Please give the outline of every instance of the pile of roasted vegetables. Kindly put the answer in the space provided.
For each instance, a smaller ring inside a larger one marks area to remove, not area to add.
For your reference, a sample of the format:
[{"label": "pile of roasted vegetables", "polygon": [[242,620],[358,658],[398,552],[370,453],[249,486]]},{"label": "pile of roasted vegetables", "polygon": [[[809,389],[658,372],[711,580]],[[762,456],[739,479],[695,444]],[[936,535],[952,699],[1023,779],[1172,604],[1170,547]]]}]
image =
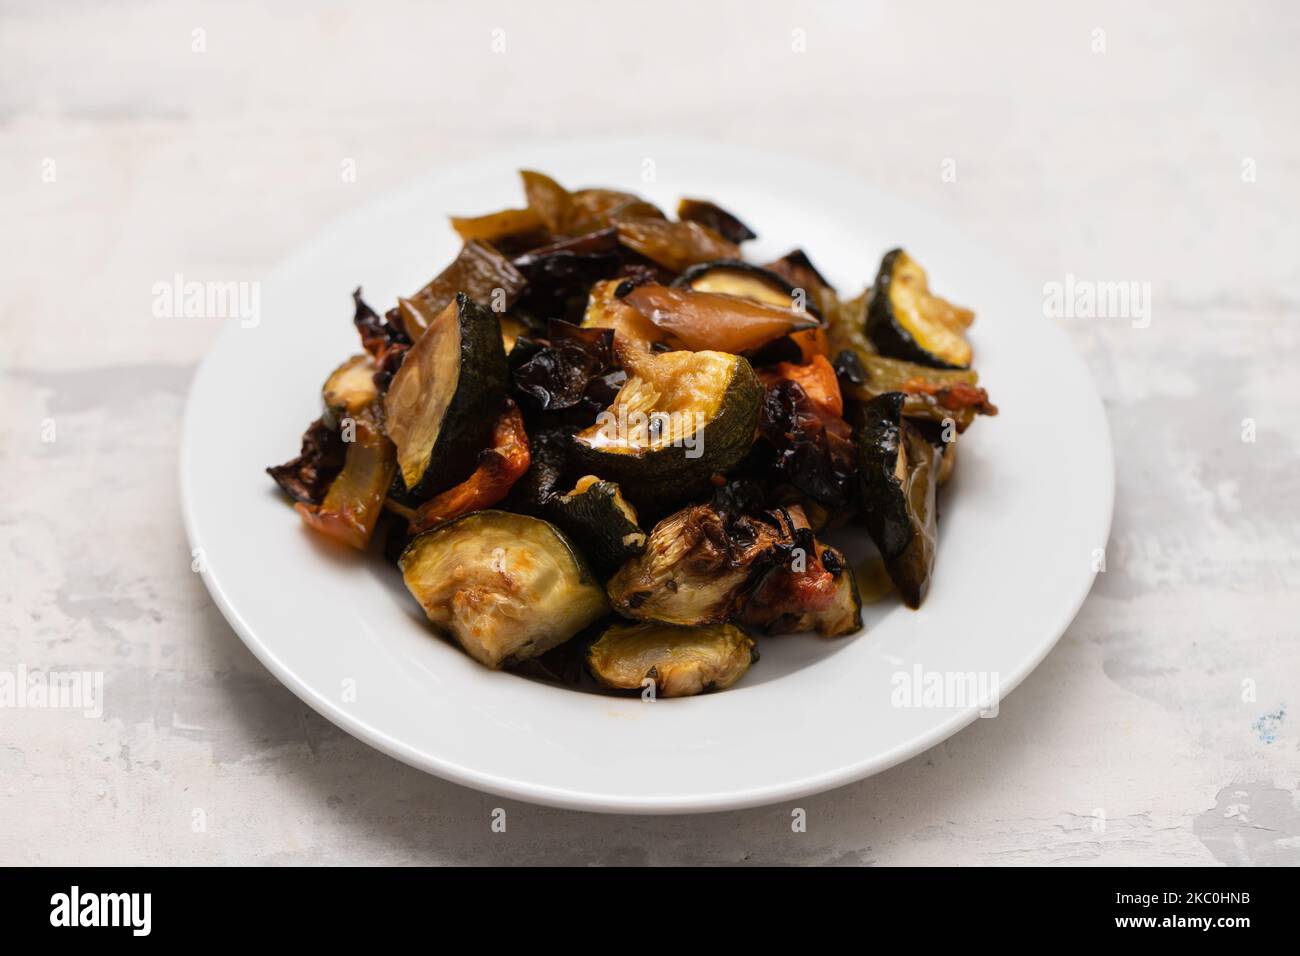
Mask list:
[{"label": "pile of roasted vegetables", "polygon": [[[340,365],[323,384],[323,412],[304,434],[299,457],[269,470],[309,527],[355,549],[367,549],[382,522],[385,548],[430,621],[488,667],[514,666],[568,680],[591,676],[604,688],[680,696],[729,687],[756,661],[755,636],[810,631],[831,639],[860,630],[862,598],[885,580],[915,609],[926,597],[936,557],[937,490],[952,474],[956,441],[977,416],[997,413],[973,371],[966,333],[974,314],[933,294],[919,264],[901,249],[886,254],[870,289],[843,298],[800,249],[762,266],[742,260],[740,245],[756,236],[740,219],[709,201],[682,199],[675,220],[636,195],[604,189],[568,190],[541,173],[524,171],[525,207],[451,221],[464,243],[458,257],[430,282],[381,316],[354,292],[354,321],[363,351]],[[855,568],[822,536],[848,522],[864,526],[880,556]]]}]

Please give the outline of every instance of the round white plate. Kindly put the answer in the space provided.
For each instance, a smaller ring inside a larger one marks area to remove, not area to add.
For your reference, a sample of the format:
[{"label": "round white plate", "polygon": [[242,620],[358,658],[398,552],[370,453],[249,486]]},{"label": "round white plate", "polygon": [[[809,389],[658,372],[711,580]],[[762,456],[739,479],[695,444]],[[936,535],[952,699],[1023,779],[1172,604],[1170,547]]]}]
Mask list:
[{"label": "round white plate", "polygon": [[[980,702],[950,695],[927,706],[899,706],[902,692],[969,674],[1006,694],[1045,656],[1072,619],[1091,586],[1095,550],[1106,545],[1113,495],[1112,453],[1103,408],[1084,364],[1042,311],[1041,287],[935,216],[836,171],[787,157],[683,142],[620,141],[541,146],[439,172],[345,218],[290,257],[262,287],[258,324],[230,321],[196,375],[189,398],[181,454],[182,507],[192,547],[201,549],[207,586],[232,627],[270,670],[310,706],[349,732],[402,761],[462,784],[525,801],[599,811],[657,813],[708,811],[764,804],[828,789],[882,770],[933,746],[976,718]],[[262,469],[296,455],[301,432],[318,414],[323,377],[358,348],[348,294],[357,284],[380,311],[439,272],[460,246],[445,217],[520,205],[519,167],[542,168],[567,186],[600,185],[635,191],[671,210],[681,195],[711,198],[738,214],[761,235],[745,252],[758,262],[799,245],[840,289],[855,293],[873,278],[882,253],[902,244],[923,263],[939,293],[976,309],[975,363],[1001,414],[978,421],[963,439],[955,479],[943,492],[937,567],[924,609],[910,612],[893,599],[865,608],[865,632],[829,641],[808,634],[761,640],[762,658],[738,685],[724,693],[654,702],[589,694],[483,668],[429,630],[393,567],[377,556],[346,553],[306,531]]]}]

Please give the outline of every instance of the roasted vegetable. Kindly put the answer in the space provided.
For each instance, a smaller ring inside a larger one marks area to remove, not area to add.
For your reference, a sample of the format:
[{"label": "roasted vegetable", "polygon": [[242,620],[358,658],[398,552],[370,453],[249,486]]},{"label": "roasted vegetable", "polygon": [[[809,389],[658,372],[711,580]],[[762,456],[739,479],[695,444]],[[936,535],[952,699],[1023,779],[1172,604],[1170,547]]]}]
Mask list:
[{"label": "roasted vegetable", "polygon": [[413,341],[418,339],[433,318],[440,314],[459,292],[465,293],[480,306],[499,312],[509,309],[527,285],[527,280],[511,261],[485,242],[474,240],[465,243],[456,260],[408,300],[399,300],[399,307],[404,329]]},{"label": "roasted vegetable", "polygon": [[589,558],[598,571],[610,572],[644,550],[647,537],[640,527],[636,511],[623,497],[617,484],[588,475],[581,478],[567,494],[556,496],[550,504],[550,516],[577,544],[585,556]]},{"label": "roasted vegetable", "polygon": [[405,583],[432,623],[449,632],[473,658],[492,668],[532,658],[562,643],[609,611],[605,597],[581,556],[559,529],[538,518],[492,510],[475,512],[415,538],[398,561]]},{"label": "roasted vegetable", "polygon": [[300,455],[282,465],[268,467],[266,471],[292,500],[309,504],[319,504],[324,498],[331,484],[345,465],[346,447],[337,430],[320,419],[310,425],[302,437]]},{"label": "roasted vegetable", "polygon": [[672,283],[676,287],[690,289],[694,291],[732,296],[791,311],[811,313],[815,317],[820,317],[819,305],[805,289],[797,288],[779,274],[740,260],[721,260],[699,264],[686,270]]},{"label": "roasted vegetable", "polygon": [[712,230],[730,242],[738,244],[757,238],[757,234],[735,216],[711,201],[684,198],[679,201],[677,213],[679,220],[696,222]]},{"label": "roasted vegetable", "polygon": [[615,611],[629,618],[687,625],[718,623],[732,618],[743,605],[747,587],[795,547],[812,548],[812,537],[805,518],[796,508],[762,517],[728,514],[708,505],[697,505],[680,510],[657,523],[647,541],[644,553],[626,563],[606,586]]},{"label": "roasted vegetable", "polygon": [[497,314],[477,305],[465,293],[458,293],[408,352],[385,397],[386,429],[397,449],[397,460],[405,488],[414,500],[424,500],[466,479],[476,466],[478,453],[487,446],[506,390],[507,366]]},{"label": "roasted vegetable", "polygon": [[516,481],[526,473],[530,465],[530,449],[523,418],[517,406],[511,401],[508,408],[498,418],[491,447],[480,454],[478,466],[466,481],[449,489],[421,505],[413,515],[409,531],[412,535],[421,533],[469,512],[491,507],[505,498]]},{"label": "roasted vegetable", "polygon": [[451,225],[465,243],[476,240],[491,242],[500,249],[525,248],[545,242],[548,234],[543,221],[536,211],[531,209],[506,209],[495,213],[476,217],[451,217]]},{"label": "roasted vegetable", "polygon": [[756,656],[753,640],[740,628],[730,624],[696,627],[680,627],[656,623],[613,624],[588,650],[588,667],[598,682],[611,689],[642,690],[647,680],[654,682],[656,696],[667,698],[689,696],[731,686],[745,673]]},{"label": "roasted vegetable", "polygon": [[299,500],[294,507],[308,526],[355,549],[365,550],[383,509],[386,494],[392,482],[395,466],[395,447],[383,434],[377,422],[377,397],[375,403],[358,410],[342,422],[341,437],[346,449],[344,465],[319,503]]},{"label": "roasted vegetable", "polygon": [[588,469],[599,476],[615,480],[634,501],[676,502],[708,487],[713,474],[724,473],[745,455],[753,441],[763,390],[747,361],[737,355],[703,350],[646,355],[638,359],[612,405],[599,416],[595,424],[575,436],[575,452]]},{"label": "roasted vegetable", "polygon": [[926,597],[932,575],[937,537],[935,499],[940,459],[935,447],[902,417],[904,394],[895,392],[876,397],[864,406],[862,423],[855,437],[860,467],[857,479],[858,503],[864,522],[885,563],[885,567],[906,605],[916,609]]},{"label": "roasted vegetable", "polygon": [[816,327],[819,322],[809,314],[728,295],[648,284],[638,286],[623,296],[623,302],[633,307],[660,329],[668,333],[686,349],[724,351],[738,353],[756,349],[773,340],[800,330]]},{"label": "roasted vegetable", "polygon": [[[990,402],[986,390],[977,386],[978,374],[972,369],[939,369],[878,355],[862,355],[854,350],[837,356],[836,362],[842,371],[841,378],[846,380],[845,389],[852,398],[858,401],[867,401],[881,394],[898,391],[906,395],[902,413],[909,418],[940,423],[951,418],[958,432],[965,431],[979,414],[992,416],[997,414],[997,407]],[[856,363],[851,369],[848,362]]]},{"label": "roasted vegetable", "polygon": [[765,468],[777,481],[785,483],[824,506],[840,510],[848,504],[851,493],[851,481],[857,467],[857,457],[852,440],[852,428],[842,419],[843,403],[835,373],[829,362],[819,356],[809,365],[782,364],[761,371],[760,376],[767,386],[759,421],[762,448],[770,449],[771,457]]},{"label": "roasted vegetable", "polygon": [[867,311],[866,332],[881,354],[939,368],[966,368],[971,364],[972,350],[963,333],[973,320],[975,314],[934,295],[929,291],[927,276],[923,269],[900,248],[887,253],[882,261]]},{"label": "roasted vegetable", "polygon": [[528,252],[514,260],[514,266],[527,280],[527,289],[518,302],[518,309],[540,324],[547,319],[562,319],[575,323],[581,322],[593,283],[618,275],[622,265],[617,230],[612,227],[567,239]]},{"label": "roasted vegetable", "polygon": [[648,353],[658,346],[667,344],[672,338],[670,333],[658,327],[635,308],[625,302],[620,293],[624,296],[635,288],[634,282],[619,280],[597,282],[592,288],[582,324],[583,328],[607,328],[614,331],[614,347],[625,363],[634,363],[638,353]]},{"label": "roasted vegetable", "polygon": [[354,307],[353,323],[361,338],[363,347],[370,356],[374,365],[374,376],[376,384],[380,391],[384,391],[403,361],[412,341],[403,328],[397,310],[391,310],[389,314],[382,318],[363,300],[359,286],[353,293]]},{"label": "roasted vegetable", "polygon": [[818,542],[814,552],[799,552],[786,562],[768,571],[745,602],[740,618],[743,622],[773,634],[792,633],[813,630],[826,637],[844,636],[862,628],[861,603],[854,574],[838,551]]},{"label": "roasted vegetable", "polygon": [[378,399],[379,391],[374,379],[376,369],[368,355],[359,355],[351,358],[338,367],[327,379],[322,389],[322,399],[323,407],[322,420],[328,427],[337,430],[342,420],[359,413]]},{"label": "roasted vegetable", "polygon": [[642,215],[632,215],[625,209],[609,217],[609,221],[617,227],[621,243],[655,263],[675,272],[679,272],[699,262],[738,257],[739,250],[737,246],[712,230],[695,222],[674,222]]},{"label": "roasted vegetable", "polygon": [[[525,362],[512,371],[512,380],[515,391],[532,402],[542,411],[559,411],[575,407],[583,402],[593,381],[599,379],[614,368],[613,340],[615,332],[607,329],[583,328],[553,319],[548,328],[548,339]],[[592,411],[604,406],[598,403]]]}]

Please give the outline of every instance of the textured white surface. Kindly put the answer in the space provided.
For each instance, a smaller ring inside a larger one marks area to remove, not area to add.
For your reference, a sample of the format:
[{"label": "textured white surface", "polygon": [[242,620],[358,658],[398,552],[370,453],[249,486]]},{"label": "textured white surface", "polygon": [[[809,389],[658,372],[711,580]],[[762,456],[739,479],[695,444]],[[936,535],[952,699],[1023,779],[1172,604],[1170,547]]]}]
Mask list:
[{"label": "textured white surface", "polygon": [[[1300,14],[1283,2],[1245,7],[1112,5],[1074,13],[1035,5],[691,4],[615,5],[278,5],[148,3],[7,6],[0,31],[0,166],[3,353],[0,536],[0,666],[104,672],[104,716],[96,721],[67,710],[0,709],[0,862],[283,862],[1300,863],[1300,741],[1293,712],[1300,689],[1300,449],[1295,368],[1300,356],[1300,132],[1294,120]],[[1045,282],[1065,278],[1152,283],[1152,324],[1076,319],[1067,323],[1107,402],[1117,455],[1117,508],[1106,572],[1059,647],[1000,708],[939,748],[870,780],[805,801],[807,833],[791,833],[791,806],[681,819],[599,817],[506,803],[507,832],[490,829],[498,800],[427,777],[364,747],[303,707],[254,661],[214,609],[191,566],[176,507],[175,451],[185,386],[218,323],[152,316],[152,284],[173,277],[252,281],[326,221],[443,162],[490,154],[499,142],[604,133],[706,136],[812,155],[955,218]],[[1243,419],[1255,421],[1256,442],[1242,441]]]}]

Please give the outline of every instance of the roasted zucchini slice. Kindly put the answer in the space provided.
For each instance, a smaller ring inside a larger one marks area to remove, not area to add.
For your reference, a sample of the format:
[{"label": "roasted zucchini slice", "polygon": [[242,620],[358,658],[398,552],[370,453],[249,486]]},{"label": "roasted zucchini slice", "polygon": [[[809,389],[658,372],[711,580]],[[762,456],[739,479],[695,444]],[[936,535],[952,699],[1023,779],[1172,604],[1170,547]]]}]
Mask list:
[{"label": "roasted zucchini slice", "polygon": [[755,658],[754,641],[739,627],[729,624],[698,627],[681,627],[656,623],[616,624],[608,628],[588,650],[588,666],[595,679],[605,687],[624,690],[640,690],[647,679],[654,681],[656,697],[682,697],[730,687],[745,673]]},{"label": "roasted zucchini slice", "polygon": [[758,303],[796,311],[804,310],[820,318],[819,307],[811,291],[794,285],[777,273],[741,260],[720,260],[699,264],[686,270],[673,283],[674,287],[690,289],[694,291],[734,296]]},{"label": "roasted zucchini slice", "polygon": [[742,458],[752,445],[764,390],[745,358],[717,351],[677,352],[646,354],[637,359],[612,405],[599,416],[595,424],[575,436],[575,453],[589,471],[615,481],[633,501],[675,502],[708,487],[712,475],[726,472]]},{"label": "roasted zucchini slice", "polygon": [[936,517],[936,492],[941,458],[933,445],[902,417],[905,395],[892,391],[867,402],[855,440],[860,464],[857,487],[859,507],[869,533],[881,553],[886,569],[907,606],[917,609],[925,598],[932,576],[937,538]]},{"label": "roasted zucchini slice", "polygon": [[574,539],[578,546],[598,570],[610,572],[644,550],[648,538],[639,525],[636,511],[623,497],[617,484],[588,475],[581,478],[567,494],[557,496],[551,503],[550,510],[552,519]]},{"label": "roasted zucchini slice", "polygon": [[378,388],[374,380],[375,367],[368,355],[358,355],[349,359],[337,368],[326,381],[322,389],[322,399],[323,407],[322,420],[329,428],[338,429],[342,420],[356,415],[378,399]]},{"label": "roasted zucchini slice", "polygon": [[903,249],[895,249],[885,255],[879,270],[866,317],[866,332],[881,354],[939,368],[967,368],[971,364],[972,350],[963,333],[975,317],[972,311],[954,305],[930,292],[925,271]]},{"label": "roasted zucchini slice", "polygon": [[404,581],[432,623],[449,632],[474,659],[492,668],[532,658],[560,644],[608,612],[605,596],[582,557],[559,529],[541,519],[489,509],[461,517],[415,538],[398,559]]},{"label": "roasted zucchini slice", "polygon": [[462,292],[436,317],[407,354],[385,397],[386,429],[397,449],[397,460],[402,480],[412,500],[421,501],[467,479],[476,466],[478,453],[488,446],[507,385],[507,364],[497,314],[478,305]]}]

